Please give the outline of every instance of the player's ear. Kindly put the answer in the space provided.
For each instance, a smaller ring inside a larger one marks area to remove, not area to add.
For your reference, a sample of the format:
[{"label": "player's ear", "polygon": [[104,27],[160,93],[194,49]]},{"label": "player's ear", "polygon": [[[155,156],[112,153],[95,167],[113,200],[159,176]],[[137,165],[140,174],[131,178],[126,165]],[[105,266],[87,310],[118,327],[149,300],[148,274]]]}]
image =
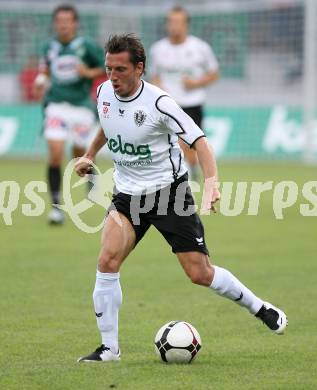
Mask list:
[{"label": "player's ear", "polygon": [[137,73],[140,77],[143,74],[144,70],[144,66],[143,62],[138,62],[136,66]]}]

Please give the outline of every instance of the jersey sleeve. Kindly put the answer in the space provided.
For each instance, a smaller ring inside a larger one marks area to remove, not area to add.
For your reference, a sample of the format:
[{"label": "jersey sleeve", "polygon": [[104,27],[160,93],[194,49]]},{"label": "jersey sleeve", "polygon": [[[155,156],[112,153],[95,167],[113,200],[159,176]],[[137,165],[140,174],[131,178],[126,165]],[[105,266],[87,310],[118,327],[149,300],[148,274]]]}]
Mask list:
[{"label": "jersey sleeve", "polygon": [[215,55],[211,47],[205,41],[202,47],[202,48],[205,60],[204,62],[206,71],[209,72],[214,72],[218,71],[219,67],[219,64]]},{"label": "jersey sleeve", "polygon": [[191,147],[193,146],[196,141],[200,138],[205,136],[203,132],[195,123],[190,116],[188,116],[174,100],[170,96],[166,95],[162,95],[157,99],[156,103],[156,107],[161,115],[161,120],[164,124],[168,131],[175,134]]},{"label": "jersey sleeve", "polygon": [[87,53],[86,57],[87,63],[91,68],[103,68],[105,67],[104,62],[104,54],[102,48],[92,41],[86,41],[86,45]]},{"label": "jersey sleeve", "polygon": [[106,82],[103,82],[97,86],[96,91],[96,98],[97,102],[99,101],[99,97],[101,90],[105,83]]}]

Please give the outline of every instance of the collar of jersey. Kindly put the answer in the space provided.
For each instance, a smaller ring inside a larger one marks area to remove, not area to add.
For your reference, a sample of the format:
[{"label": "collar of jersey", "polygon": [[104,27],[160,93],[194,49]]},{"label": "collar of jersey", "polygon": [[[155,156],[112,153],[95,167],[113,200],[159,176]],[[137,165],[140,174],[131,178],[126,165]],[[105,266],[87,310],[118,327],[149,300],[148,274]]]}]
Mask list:
[{"label": "collar of jersey", "polygon": [[75,35],[73,39],[67,43],[64,43],[59,40],[57,36],[55,37],[55,41],[60,45],[63,47],[71,46],[81,44],[83,39],[83,38],[77,35]]},{"label": "collar of jersey", "polygon": [[127,98],[117,96],[115,92],[114,93],[115,97],[121,102],[130,102],[138,98],[141,94],[143,90],[144,86],[144,82],[145,81],[141,80],[141,84],[137,91],[131,96],[125,97]]}]

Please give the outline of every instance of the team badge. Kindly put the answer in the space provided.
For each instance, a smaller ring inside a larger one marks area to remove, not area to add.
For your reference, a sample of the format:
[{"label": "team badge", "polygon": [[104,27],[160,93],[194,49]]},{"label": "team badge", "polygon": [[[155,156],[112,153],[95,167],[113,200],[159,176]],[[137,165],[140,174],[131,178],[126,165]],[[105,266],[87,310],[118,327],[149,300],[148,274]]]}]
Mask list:
[{"label": "team badge", "polygon": [[103,109],[102,107],[103,114],[105,118],[109,118],[108,112],[109,112],[110,103],[108,102],[103,101],[103,106],[102,104]]},{"label": "team badge", "polygon": [[134,113],[134,120],[137,126],[139,127],[143,124],[145,120],[147,115],[146,114],[144,111],[140,110],[139,110]]}]

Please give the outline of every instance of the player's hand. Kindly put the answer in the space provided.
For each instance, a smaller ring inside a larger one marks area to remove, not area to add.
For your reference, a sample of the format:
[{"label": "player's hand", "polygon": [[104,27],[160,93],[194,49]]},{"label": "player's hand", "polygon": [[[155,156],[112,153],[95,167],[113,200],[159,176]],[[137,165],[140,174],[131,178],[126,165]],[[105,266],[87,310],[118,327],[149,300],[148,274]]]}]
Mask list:
[{"label": "player's hand", "polygon": [[83,156],[76,161],[74,168],[75,172],[81,177],[85,176],[86,174],[90,173],[92,167],[93,161],[85,156]]},{"label": "player's hand", "polygon": [[182,80],[183,84],[183,87],[184,85],[185,89],[190,90],[194,89],[198,87],[198,85],[197,81],[191,78],[189,78],[186,76],[184,76]]},{"label": "player's hand", "polygon": [[209,178],[205,180],[204,185],[204,191],[202,199],[202,205],[201,210],[202,214],[206,213],[210,210],[211,210],[215,213],[217,213],[217,209],[215,205],[216,202],[220,200],[221,196],[219,189],[219,184],[215,178]]}]

